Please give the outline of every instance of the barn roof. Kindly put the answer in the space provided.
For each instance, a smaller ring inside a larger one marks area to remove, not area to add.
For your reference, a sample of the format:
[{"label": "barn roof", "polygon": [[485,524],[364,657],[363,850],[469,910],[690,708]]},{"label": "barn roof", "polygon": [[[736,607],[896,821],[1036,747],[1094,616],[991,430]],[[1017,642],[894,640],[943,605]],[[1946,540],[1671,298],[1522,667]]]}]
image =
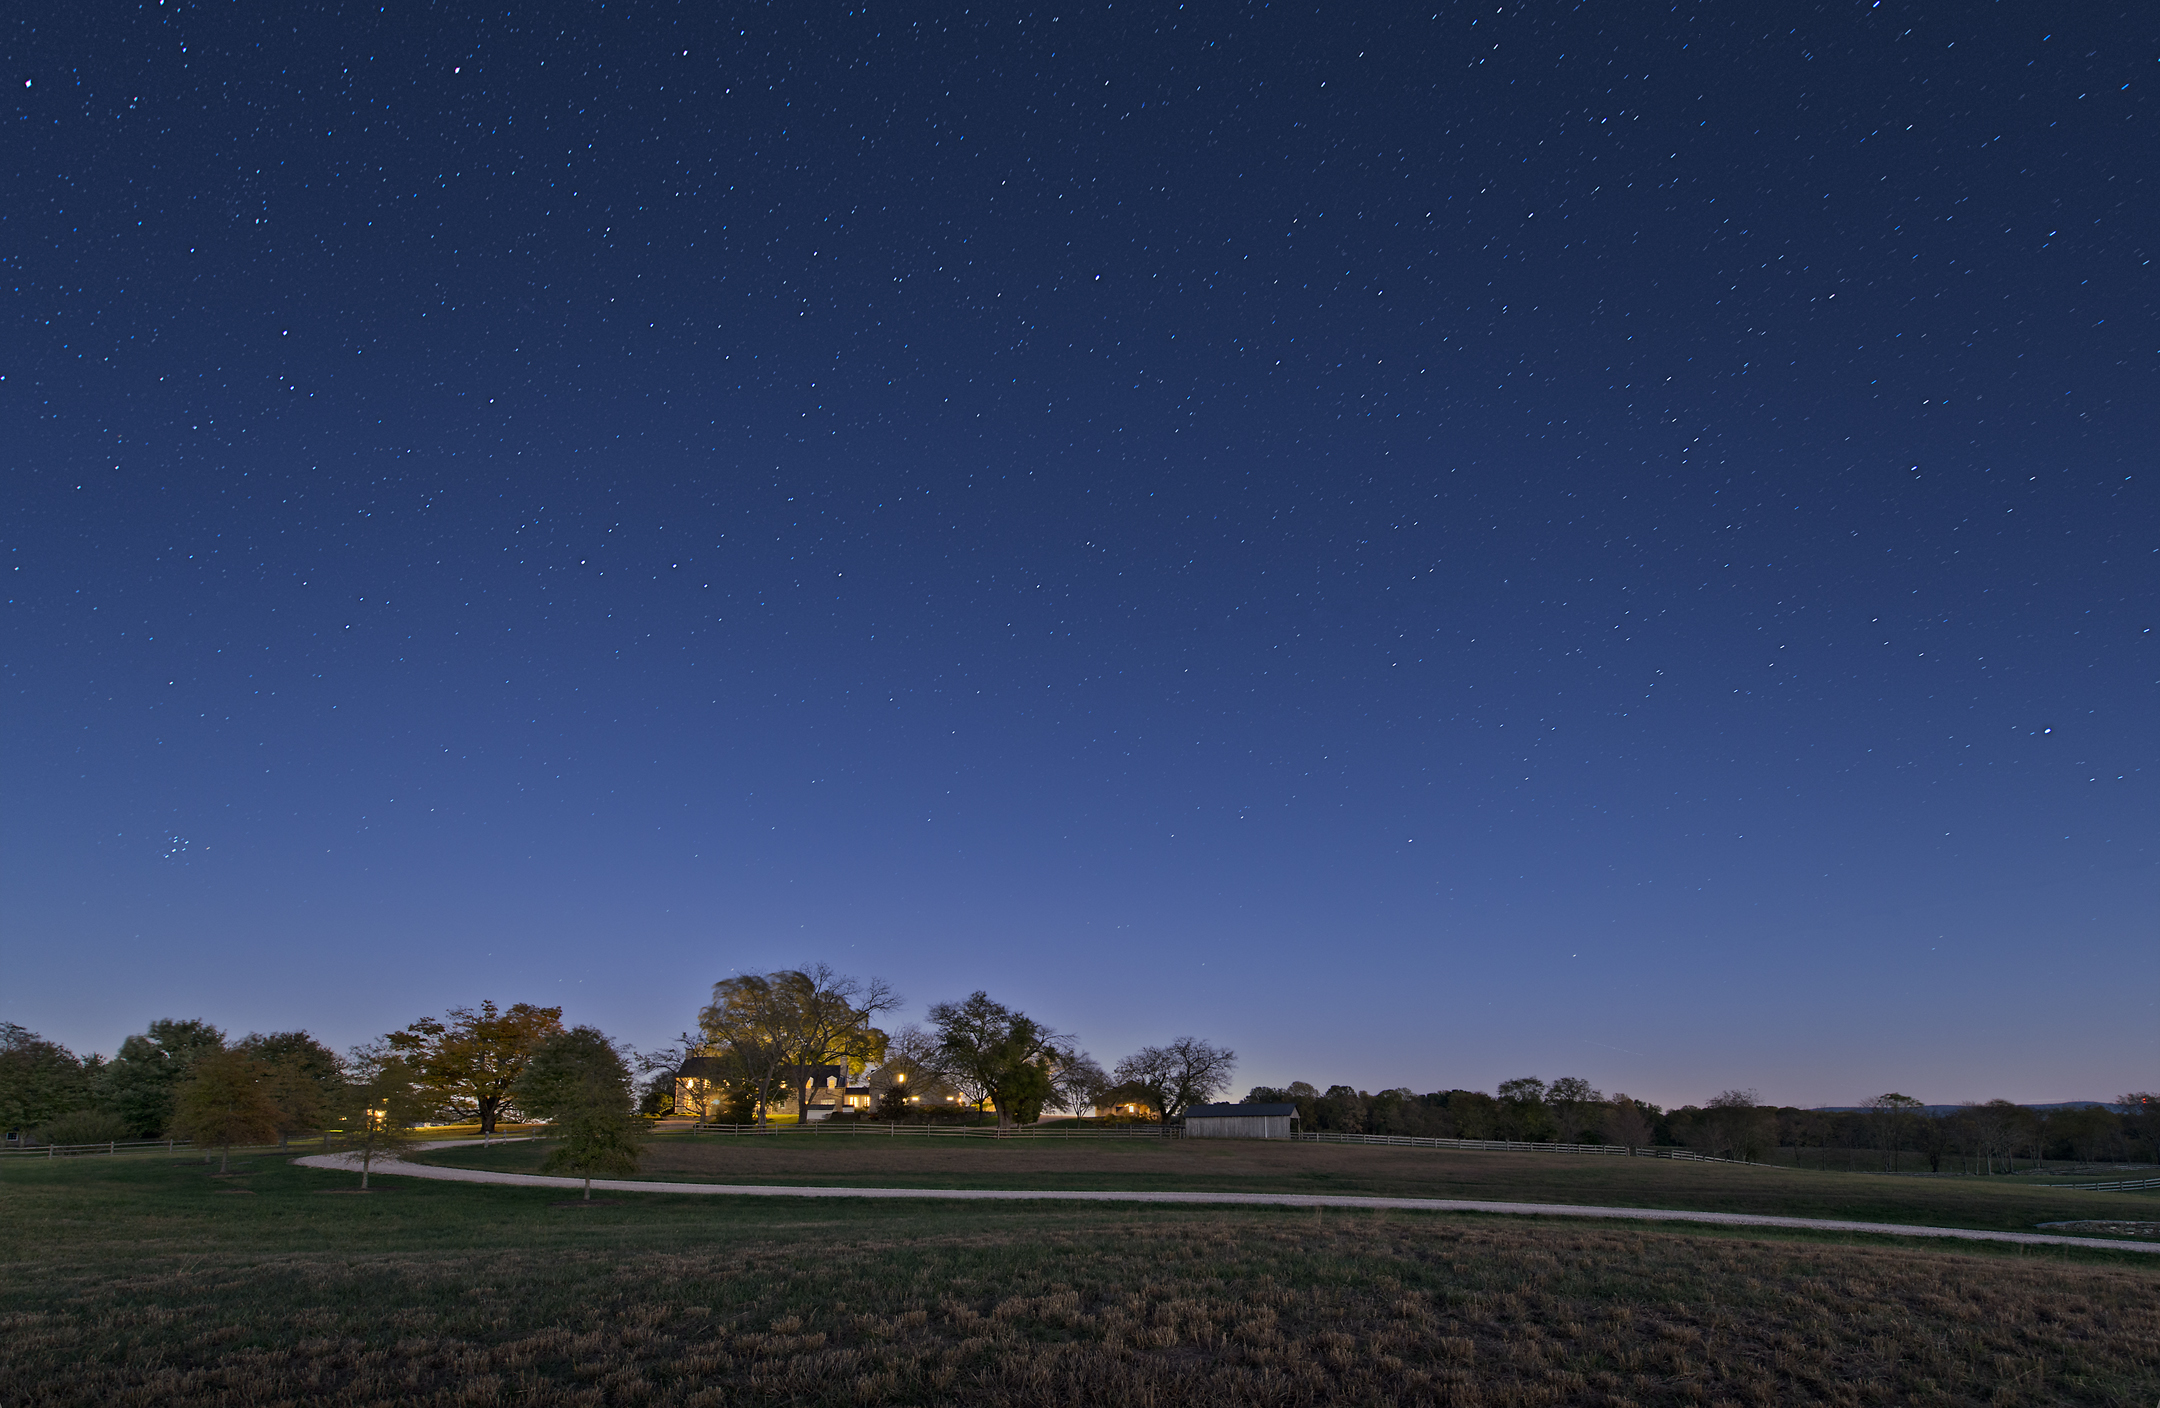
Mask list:
[{"label": "barn roof", "polygon": [[1185,1112],[1185,1118],[1220,1118],[1296,1116],[1297,1106],[1291,1103],[1214,1103],[1191,1106]]}]

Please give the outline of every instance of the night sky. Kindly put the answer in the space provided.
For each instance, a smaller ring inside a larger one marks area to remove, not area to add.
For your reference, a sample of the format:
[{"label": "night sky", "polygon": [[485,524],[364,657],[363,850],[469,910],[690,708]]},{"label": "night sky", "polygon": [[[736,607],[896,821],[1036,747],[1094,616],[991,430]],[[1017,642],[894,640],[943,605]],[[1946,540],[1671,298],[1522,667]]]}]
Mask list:
[{"label": "night sky", "polygon": [[1029,7],[272,5],[19,6],[6,21],[7,136],[1,150],[0,1018],[100,1051],[161,1015],[352,1042],[480,998],[547,1002],[645,1048],[669,1042],[728,972],[817,961],[893,980],[912,1010],[980,988],[1077,1035],[1102,1060],[1187,1032],[1238,1048],[1238,1082],[1430,1089],[1570,1074],[1671,1105],[1750,1085],[1772,1102],[2107,1099],[2160,1077],[2160,465],[2158,16],[2148,5]]}]

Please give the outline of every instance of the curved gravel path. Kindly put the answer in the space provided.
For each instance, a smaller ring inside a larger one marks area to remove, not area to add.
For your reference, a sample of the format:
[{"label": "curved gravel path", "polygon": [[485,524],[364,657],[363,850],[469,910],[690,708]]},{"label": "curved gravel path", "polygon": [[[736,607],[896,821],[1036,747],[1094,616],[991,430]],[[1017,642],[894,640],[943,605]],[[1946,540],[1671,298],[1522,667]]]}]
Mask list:
[{"label": "curved gravel path", "polygon": [[[594,1178],[590,1187],[597,1192],[816,1198],[897,1199],[957,1201],[1044,1201],[1263,1206],[1478,1213],[1765,1227],[1975,1241],[2079,1247],[2160,1254],[2160,1243],[2057,1235],[1735,1213],[1489,1201],[1284,1193],[1144,1191],[954,1189],[776,1185],[740,1185]],[[579,1191],[585,1184],[578,1178],[422,1165],[377,1156],[372,1174]],[[304,1166],[357,1172],[358,1163],[352,1154],[302,1156],[293,1162]],[[477,1139],[422,1144],[427,1149],[477,1144]]]}]

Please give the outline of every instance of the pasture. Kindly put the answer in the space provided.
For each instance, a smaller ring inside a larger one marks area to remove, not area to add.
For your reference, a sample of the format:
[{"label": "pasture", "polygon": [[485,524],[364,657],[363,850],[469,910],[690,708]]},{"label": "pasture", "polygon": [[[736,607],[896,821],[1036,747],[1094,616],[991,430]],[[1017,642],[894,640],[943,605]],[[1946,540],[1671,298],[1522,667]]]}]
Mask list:
[{"label": "pasture", "polygon": [[[1936,1179],[1657,1159],[1232,1140],[961,1138],[819,1131],[760,1136],[670,1134],[650,1144],[640,1178],[749,1184],[811,1183],[850,1186],[1101,1190],[1106,1189],[1320,1193],[1652,1207],[2030,1231],[2043,1221],[2160,1219],[2160,1192],[2098,1193],[2038,1185],[2013,1178]],[[539,1145],[514,1142],[489,1149],[455,1148],[419,1156],[431,1163],[535,1172],[545,1154]]]},{"label": "pasture", "polygon": [[[0,1239],[11,1271],[0,1291],[0,1378],[11,1404],[946,1404],[2122,1403],[2160,1398],[2160,1269],[2144,1256],[1420,1214],[1022,1204],[823,1203],[632,1194],[577,1208],[555,1191],[382,1179],[379,1192],[353,1195],[351,1178],[251,1153],[224,1179],[198,1160],[147,1155],[0,1166]],[[969,1143],[910,1151],[915,1179],[1331,1177],[1330,1188],[1436,1191],[1441,1172],[1347,1158],[1423,1151],[1331,1150],[1311,1168],[1278,1163],[1274,1147],[1154,1149],[1164,1162],[1116,1164],[1104,1147]],[[770,1140],[762,1151],[683,1138],[659,1141],[649,1173],[744,1178],[746,1168],[776,1180],[893,1179],[893,1166],[840,1168],[869,1150]],[[1445,1188],[1523,1197],[1535,1169],[1448,1173]],[[1611,1184],[1569,1187],[1568,1201],[1626,1201]],[[1689,1197],[1760,1197],[1704,1182]],[[483,1159],[535,1158],[529,1146],[506,1146]]]}]

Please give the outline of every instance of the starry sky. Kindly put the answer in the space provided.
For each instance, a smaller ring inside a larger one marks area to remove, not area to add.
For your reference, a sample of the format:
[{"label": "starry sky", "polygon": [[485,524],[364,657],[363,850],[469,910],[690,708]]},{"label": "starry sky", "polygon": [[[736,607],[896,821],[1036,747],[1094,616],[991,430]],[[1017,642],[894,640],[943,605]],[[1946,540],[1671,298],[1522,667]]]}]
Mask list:
[{"label": "starry sky", "polygon": [[6,19],[0,370],[0,1016],[89,1051],[165,1015],[351,1042],[479,998],[550,1003],[645,1048],[669,1042],[726,973],[819,960],[894,981],[911,1012],[980,987],[1073,1033],[1102,1060],[1186,1032],[1238,1048],[1239,1082],[1471,1088],[1565,1073],[1671,1105],[1746,1086],[1777,1102],[2105,1099],[2160,1079],[2160,659],[2157,15],[2140,5],[1376,6],[260,5],[168,3],[22,8]]}]

